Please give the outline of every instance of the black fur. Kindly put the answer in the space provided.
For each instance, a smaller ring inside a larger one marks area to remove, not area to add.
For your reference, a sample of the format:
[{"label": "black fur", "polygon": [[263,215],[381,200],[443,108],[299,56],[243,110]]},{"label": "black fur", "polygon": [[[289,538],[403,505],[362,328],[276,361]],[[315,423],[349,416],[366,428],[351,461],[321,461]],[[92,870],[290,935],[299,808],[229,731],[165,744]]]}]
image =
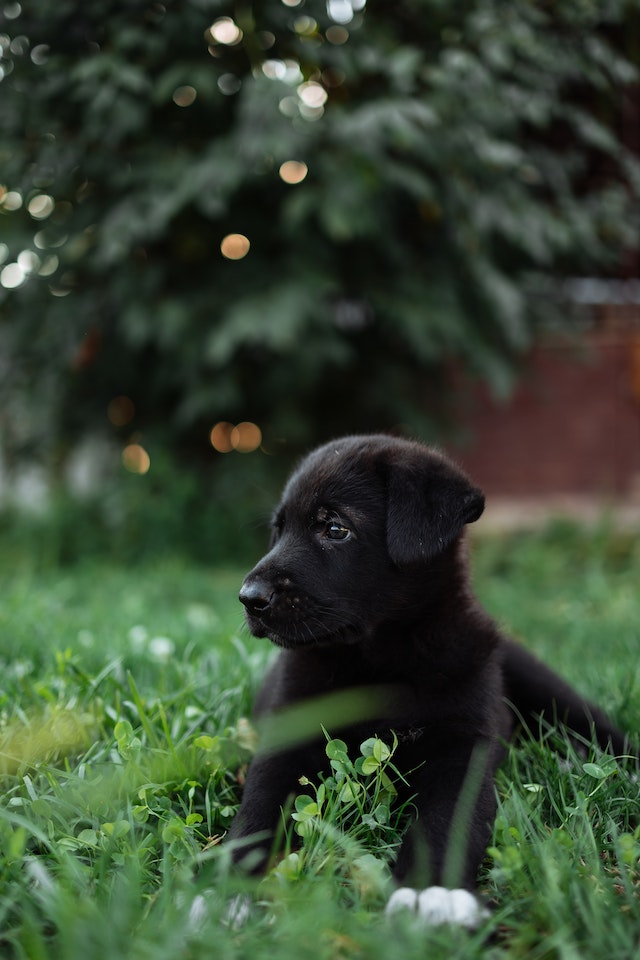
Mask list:
[{"label": "black fur", "polygon": [[[421,886],[433,884],[474,889],[495,813],[494,771],[519,718],[526,721],[541,714],[567,722],[576,733],[620,754],[626,752],[625,738],[594,705],[588,703],[525,650],[504,637],[471,593],[463,532],[465,525],[478,519],[484,507],[484,496],[454,464],[424,445],[385,436],[344,437],[322,447],[304,459],[287,484],[274,517],[271,549],[244,580],[240,594],[250,630],[283,648],[265,680],[256,705],[257,715],[275,714],[303,701],[310,702],[311,732],[292,722],[279,742],[266,743],[249,768],[240,811],[230,831],[235,857],[249,869],[265,868],[282,809],[303,774],[313,777],[325,766],[321,726],[355,746],[374,733],[386,738],[393,729],[400,740],[395,762],[402,771],[412,771],[410,789],[418,815],[403,842],[394,872],[398,881]],[[461,836],[454,837],[460,856],[452,858],[450,829],[462,790],[473,797]]]}]

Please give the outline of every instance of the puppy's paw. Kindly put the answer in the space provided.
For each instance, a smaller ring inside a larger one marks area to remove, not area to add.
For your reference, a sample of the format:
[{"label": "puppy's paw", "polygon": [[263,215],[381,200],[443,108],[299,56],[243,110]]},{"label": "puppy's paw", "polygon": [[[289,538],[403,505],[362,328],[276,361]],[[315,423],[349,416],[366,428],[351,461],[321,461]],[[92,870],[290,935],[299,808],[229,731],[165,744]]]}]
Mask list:
[{"label": "puppy's paw", "polygon": [[[250,896],[243,894],[237,894],[226,903],[220,917],[220,922],[234,931],[241,929],[250,917],[252,910],[252,902]],[[189,910],[189,927],[192,933],[197,934],[201,933],[208,919],[215,908],[215,902],[216,894],[214,890],[205,890],[202,894],[195,895]]]},{"label": "puppy's paw", "polygon": [[449,889],[435,886],[419,891],[409,888],[400,888],[393,893],[387,904],[386,913],[391,914],[407,910],[426,924],[432,926],[451,924],[465,927],[469,929],[475,929],[483,919],[488,917],[489,913],[472,893],[463,889]]},{"label": "puppy's paw", "polygon": [[199,894],[194,897],[189,910],[189,927],[192,932],[197,933],[201,931],[204,926],[210,911],[210,902],[213,896],[213,890],[206,890],[203,894]]},{"label": "puppy's paw", "polygon": [[242,928],[250,917],[252,910],[252,902],[250,897],[245,894],[236,894],[227,905],[223,913],[222,922],[236,932]]},{"label": "puppy's paw", "polygon": [[390,897],[385,909],[386,915],[391,915],[406,910],[412,913],[417,913],[418,903],[418,891],[411,888],[403,887],[395,890]]},{"label": "puppy's paw", "polygon": [[477,927],[483,919],[489,918],[489,912],[472,893],[464,889],[448,889],[440,887],[430,887],[420,892],[418,899],[418,915],[430,925],[453,924],[473,929]]}]

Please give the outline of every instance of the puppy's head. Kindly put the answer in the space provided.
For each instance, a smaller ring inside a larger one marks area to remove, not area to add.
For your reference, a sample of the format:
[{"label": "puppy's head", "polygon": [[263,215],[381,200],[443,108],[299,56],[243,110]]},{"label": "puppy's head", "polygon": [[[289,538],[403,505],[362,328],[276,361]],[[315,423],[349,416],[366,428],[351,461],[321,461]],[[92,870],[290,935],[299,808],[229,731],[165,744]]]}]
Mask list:
[{"label": "puppy's head", "polygon": [[326,642],[357,642],[368,637],[385,619],[401,619],[421,601],[427,601],[443,578],[443,558],[465,526],[482,515],[484,496],[459,469],[439,453],[420,444],[379,435],[346,438],[324,445],[306,457],[292,475],[272,519],[271,550],[245,578],[240,594],[249,627],[256,636],[267,636],[280,645],[290,647]]}]

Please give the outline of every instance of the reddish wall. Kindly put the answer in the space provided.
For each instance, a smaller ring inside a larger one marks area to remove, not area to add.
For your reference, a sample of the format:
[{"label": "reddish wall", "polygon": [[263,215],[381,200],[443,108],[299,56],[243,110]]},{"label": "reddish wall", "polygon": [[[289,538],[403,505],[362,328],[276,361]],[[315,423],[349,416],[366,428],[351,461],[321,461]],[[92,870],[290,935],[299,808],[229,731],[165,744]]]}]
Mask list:
[{"label": "reddish wall", "polygon": [[474,387],[462,403],[461,422],[469,433],[468,441],[448,448],[490,496],[546,497],[559,494],[640,497],[640,330],[634,326],[625,330],[607,329],[585,335],[578,343],[552,339],[535,346],[523,379],[508,403],[492,399],[487,389]]}]

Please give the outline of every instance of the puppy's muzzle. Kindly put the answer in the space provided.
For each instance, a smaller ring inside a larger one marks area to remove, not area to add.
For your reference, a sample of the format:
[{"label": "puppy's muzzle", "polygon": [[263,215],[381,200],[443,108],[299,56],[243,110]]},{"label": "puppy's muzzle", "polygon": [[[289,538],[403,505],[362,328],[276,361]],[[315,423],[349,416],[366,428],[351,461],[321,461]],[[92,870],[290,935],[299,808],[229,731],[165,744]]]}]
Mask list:
[{"label": "puppy's muzzle", "polygon": [[258,578],[244,581],[239,594],[239,599],[246,609],[249,614],[257,616],[266,612],[272,604],[273,596],[273,591],[270,585]]}]

